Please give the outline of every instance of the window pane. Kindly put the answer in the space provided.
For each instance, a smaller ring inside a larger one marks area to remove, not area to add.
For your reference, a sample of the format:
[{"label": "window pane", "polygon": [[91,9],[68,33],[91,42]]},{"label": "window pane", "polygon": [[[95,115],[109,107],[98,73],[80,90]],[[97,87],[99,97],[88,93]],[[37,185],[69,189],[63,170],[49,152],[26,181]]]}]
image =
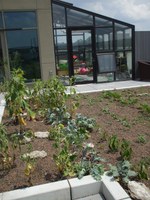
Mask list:
[{"label": "window pane", "polygon": [[68,26],[92,26],[93,24],[93,16],[86,13],[81,12],[71,9],[67,9],[67,16],[68,22]]},{"label": "window pane", "polygon": [[102,18],[96,17],[95,18],[95,23],[97,27],[100,26],[112,26],[112,21],[107,20]]},{"label": "window pane", "polygon": [[110,50],[114,49],[113,48],[113,32],[112,28],[96,28],[96,41],[97,51]]},{"label": "window pane", "polygon": [[35,30],[29,30],[21,31],[23,30],[19,31],[8,31],[7,34],[8,49],[9,53],[10,64],[10,68],[16,68],[20,67],[24,70],[25,74],[25,77],[28,79],[36,79],[40,78],[40,74],[39,55],[39,51],[38,47],[37,34]]},{"label": "window pane", "polygon": [[65,8],[61,6],[54,4],[52,5],[53,17],[53,24],[54,28],[62,28],[66,26],[65,12]]},{"label": "window pane", "polygon": [[12,29],[17,28],[33,28],[37,26],[36,23],[36,16],[35,12],[5,12],[4,14],[5,20],[5,24],[6,28]]},{"label": "window pane", "polygon": [[55,29],[54,32],[55,44],[55,48],[56,50],[67,51],[67,43],[66,30],[64,29],[57,29],[59,30]]},{"label": "window pane", "polygon": [[2,15],[0,12],[0,29],[3,28]]},{"label": "window pane", "polygon": [[116,34],[116,44],[117,50],[122,50],[123,48],[123,31],[117,31]]},{"label": "window pane", "polygon": [[132,75],[132,53],[130,52],[126,52],[125,54],[122,52],[118,52],[117,55],[116,62],[117,60],[116,66],[117,64],[116,75],[116,80],[126,80],[131,79]]},{"label": "window pane", "polygon": [[57,69],[57,75],[60,76],[64,76],[69,74],[68,67],[68,59],[67,44],[66,29],[54,29],[55,48],[56,63]]},{"label": "window pane", "polygon": [[125,47],[125,43],[124,43],[126,35],[125,37],[126,33],[125,33],[127,29],[130,29],[128,27],[121,24],[119,24],[115,23],[115,31],[116,35],[115,33],[116,41],[116,49],[119,50],[123,50]]},{"label": "window pane", "polygon": [[131,49],[132,47],[132,30],[131,29],[127,29],[126,31],[125,29],[125,49]]},{"label": "window pane", "polygon": [[99,73],[114,72],[116,70],[116,66],[115,55],[114,53],[101,53],[97,54],[98,63],[98,67]]}]

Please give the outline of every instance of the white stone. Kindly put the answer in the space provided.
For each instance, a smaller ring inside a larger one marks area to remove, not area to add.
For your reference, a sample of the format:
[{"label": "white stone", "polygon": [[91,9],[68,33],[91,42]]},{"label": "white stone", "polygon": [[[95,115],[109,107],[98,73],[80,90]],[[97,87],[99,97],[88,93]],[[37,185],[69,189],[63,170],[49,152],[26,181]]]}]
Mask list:
[{"label": "white stone", "polygon": [[146,187],[143,183],[139,183],[135,181],[130,181],[128,184],[128,186],[130,190],[131,196],[134,198],[136,198],[140,200],[150,200],[150,192],[149,188]]},{"label": "white stone", "polygon": [[31,138],[28,137],[24,137],[23,139],[23,143],[27,143],[31,142]]},{"label": "white stone", "polygon": [[31,158],[45,158],[47,155],[48,154],[44,151],[32,151],[34,152],[24,154],[23,157],[25,158],[29,156]]},{"label": "white stone", "polygon": [[36,132],[34,133],[35,137],[40,138],[48,138],[49,132]]}]

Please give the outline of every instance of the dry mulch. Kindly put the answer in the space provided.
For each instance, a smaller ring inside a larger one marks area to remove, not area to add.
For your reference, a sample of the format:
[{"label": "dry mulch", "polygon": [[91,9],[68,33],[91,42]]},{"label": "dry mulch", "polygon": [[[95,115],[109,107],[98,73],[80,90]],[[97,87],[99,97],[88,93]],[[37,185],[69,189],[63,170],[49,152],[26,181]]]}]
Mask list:
[{"label": "dry mulch", "polygon": [[[120,139],[124,138],[130,141],[133,149],[133,153],[131,161],[134,165],[138,164],[142,157],[150,158],[150,116],[144,116],[139,109],[139,105],[142,103],[146,103],[150,105],[150,87],[143,87],[134,89],[118,91],[120,93],[126,98],[131,94],[133,97],[137,98],[138,102],[132,105],[123,105],[117,101],[111,101],[102,97],[102,93],[100,92],[88,94],[84,94],[80,95],[80,105],[77,111],[78,112],[95,119],[97,124],[97,125],[90,135],[88,141],[93,143],[97,152],[111,164],[115,164],[119,160],[120,156],[118,152],[114,153],[110,152],[108,146],[108,141],[104,141],[104,134],[107,138],[111,135],[116,134]],[[41,184],[55,181],[63,179],[59,173],[55,164],[53,160],[53,155],[55,151],[52,145],[54,142],[47,139],[34,139],[32,143],[32,150],[45,150],[48,154],[47,158],[37,160],[34,171],[32,175],[31,181],[33,185],[37,185]],[[12,190],[17,188],[21,188],[29,186],[28,179],[24,174],[25,165],[20,159],[20,150],[15,150],[16,157],[15,164],[10,170],[0,171],[0,192]],[[50,129],[50,125],[45,124],[43,120],[37,120],[35,121],[28,121],[26,128],[32,130],[33,132],[38,131],[47,131]],[[17,131],[18,127],[9,122],[5,111],[5,115],[3,119],[3,123],[7,125],[7,131],[10,133]],[[111,115],[104,112],[106,109],[113,113],[121,119],[126,119],[130,127],[127,127],[121,123],[121,121],[114,119]],[[144,135],[146,139],[146,143],[144,144],[137,142],[138,135]],[[22,153],[26,152],[28,148],[28,144],[23,144],[21,150]],[[143,181],[147,185],[150,189],[150,181]]]}]

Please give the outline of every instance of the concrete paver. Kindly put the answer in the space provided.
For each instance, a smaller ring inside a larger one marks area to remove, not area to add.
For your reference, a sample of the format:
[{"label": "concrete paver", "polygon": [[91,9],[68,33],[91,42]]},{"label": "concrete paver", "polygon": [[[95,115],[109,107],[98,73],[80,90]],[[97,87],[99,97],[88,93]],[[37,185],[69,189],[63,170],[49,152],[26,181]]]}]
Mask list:
[{"label": "concrete paver", "polygon": [[[123,89],[133,88],[146,86],[150,86],[150,82],[136,81],[131,80],[129,81],[121,81],[117,82],[103,83],[99,83],[95,84],[95,83],[90,84],[78,85],[72,86],[76,89],[77,93],[88,93],[102,91],[106,90]],[[69,92],[69,86],[67,91]]]}]

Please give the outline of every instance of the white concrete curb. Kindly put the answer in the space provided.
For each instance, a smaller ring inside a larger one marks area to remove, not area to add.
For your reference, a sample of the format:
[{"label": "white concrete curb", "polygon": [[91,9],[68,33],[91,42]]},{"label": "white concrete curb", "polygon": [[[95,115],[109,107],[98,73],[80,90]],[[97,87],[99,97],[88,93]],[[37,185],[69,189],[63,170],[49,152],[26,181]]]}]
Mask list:
[{"label": "white concrete curb", "polygon": [[0,94],[0,123],[1,123],[4,111],[5,107],[5,103],[4,96],[3,94]]},{"label": "white concrete curb", "polygon": [[90,176],[86,176],[84,177],[80,180],[77,178],[51,183],[35,186],[23,189],[19,189],[17,190],[0,193],[0,200],[84,200],[103,200],[101,199],[110,200],[132,200],[129,196],[118,183],[111,178],[105,175],[104,174],[101,181],[96,181]]}]

